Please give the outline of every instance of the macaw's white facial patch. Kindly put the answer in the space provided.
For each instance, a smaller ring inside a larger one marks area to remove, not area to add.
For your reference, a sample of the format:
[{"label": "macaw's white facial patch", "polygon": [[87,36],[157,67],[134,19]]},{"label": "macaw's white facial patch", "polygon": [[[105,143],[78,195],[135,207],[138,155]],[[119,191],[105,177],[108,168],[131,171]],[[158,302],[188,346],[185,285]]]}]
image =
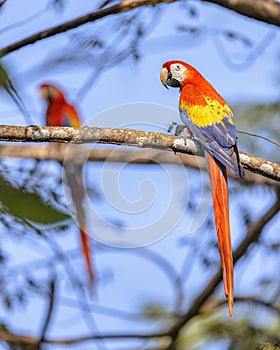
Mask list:
[{"label": "macaw's white facial patch", "polygon": [[186,67],[180,63],[172,63],[170,67],[171,78],[172,80],[176,80],[180,85],[185,81],[187,73],[187,67]]}]

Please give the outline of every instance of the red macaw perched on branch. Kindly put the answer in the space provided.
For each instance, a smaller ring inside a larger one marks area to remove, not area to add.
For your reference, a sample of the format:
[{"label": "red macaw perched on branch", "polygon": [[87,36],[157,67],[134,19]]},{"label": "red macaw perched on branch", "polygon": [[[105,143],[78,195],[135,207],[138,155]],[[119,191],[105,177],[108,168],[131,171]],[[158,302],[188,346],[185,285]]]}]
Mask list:
[{"label": "red macaw perched on branch", "polygon": [[226,167],[230,169],[235,175],[241,178],[244,176],[243,170],[240,163],[237,145],[237,133],[233,122],[232,113],[227,104],[208,81],[192,66],[182,61],[171,61],[163,64],[163,67],[160,76],[162,83],[166,87],[180,88],[180,93],[179,107],[181,119],[186,126],[193,138],[200,142],[208,154],[208,166],[213,198],[215,222],[216,226],[220,256],[223,271],[224,287],[225,294],[228,298],[228,305],[230,317],[233,313],[234,285],[232,252],[230,232],[228,201],[228,188]]},{"label": "red macaw perched on branch", "polygon": [[[94,278],[93,266],[91,258],[91,251],[89,238],[85,230],[85,215],[83,207],[83,203],[85,192],[82,174],[83,168],[83,164],[64,164],[67,185],[69,186],[77,214],[80,231],[81,240],[84,257],[88,272],[89,275],[91,288],[93,288]],[[78,113],[75,107],[68,103],[63,93],[60,89],[53,85],[44,83],[40,87],[40,92],[42,97],[48,104],[45,118],[47,126],[66,126],[79,128],[81,125]]]}]

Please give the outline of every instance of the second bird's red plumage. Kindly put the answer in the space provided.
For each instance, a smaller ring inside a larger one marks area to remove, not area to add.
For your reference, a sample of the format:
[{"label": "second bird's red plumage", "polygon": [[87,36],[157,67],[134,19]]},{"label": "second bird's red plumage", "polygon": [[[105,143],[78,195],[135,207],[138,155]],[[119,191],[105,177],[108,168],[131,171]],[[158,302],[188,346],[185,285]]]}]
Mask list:
[{"label": "second bird's red plumage", "polygon": [[[83,202],[85,194],[85,189],[82,176],[83,164],[64,164],[66,182],[70,190],[73,201],[76,209],[80,232],[83,253],[89,276],[91,289],[93,289],[94,275],[89,237],[86,232],[85,227],[85,215],[83,207]],[[47,103],[47,108],[45,117],[47,126],[66,126],[79,128],[81,125],[80,119],[76,108],[66,100],[64,93],[58,87],[51,84],[43,83],[40,87],[40,92],[42,97]]]}]

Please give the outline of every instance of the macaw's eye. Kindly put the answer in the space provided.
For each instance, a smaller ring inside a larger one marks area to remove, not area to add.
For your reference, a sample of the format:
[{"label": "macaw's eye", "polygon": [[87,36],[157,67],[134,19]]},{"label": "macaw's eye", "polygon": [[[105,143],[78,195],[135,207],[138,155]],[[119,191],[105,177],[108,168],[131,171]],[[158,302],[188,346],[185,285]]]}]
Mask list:
[{"label": "macaw's eye", "polygon": [[181,68],[181,67],[178,63],[178,66],[177,64],[175,68],[178,72]]}]

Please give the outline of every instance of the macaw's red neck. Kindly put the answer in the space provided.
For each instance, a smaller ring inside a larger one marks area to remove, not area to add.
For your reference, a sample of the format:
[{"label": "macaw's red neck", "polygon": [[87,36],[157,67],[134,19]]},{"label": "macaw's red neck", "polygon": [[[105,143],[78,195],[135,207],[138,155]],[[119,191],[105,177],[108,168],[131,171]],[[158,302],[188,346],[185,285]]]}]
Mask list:
[{"label": "macaw's red neck", "polygon": [[66,100],[63,93],[59,90],[58,89],[55,91],[55,95],[53,96],[52,97],[50,101],[50,102],[61,103],[66,103]]},{"label": "macaw's red neck", "polygon": [[[188,95],[191,90],[193,97],[198,103],[202,105],[206,105],[212,101],[217,101],[223,105],[226,105],[226,101],[222,98],[211,84],[194,68],[190,66],[193,69],[188,69],[187,74],[185,81],[181,84],[181,98],[188,100]],[[192,87],[191,89],[188,87]]]}]

